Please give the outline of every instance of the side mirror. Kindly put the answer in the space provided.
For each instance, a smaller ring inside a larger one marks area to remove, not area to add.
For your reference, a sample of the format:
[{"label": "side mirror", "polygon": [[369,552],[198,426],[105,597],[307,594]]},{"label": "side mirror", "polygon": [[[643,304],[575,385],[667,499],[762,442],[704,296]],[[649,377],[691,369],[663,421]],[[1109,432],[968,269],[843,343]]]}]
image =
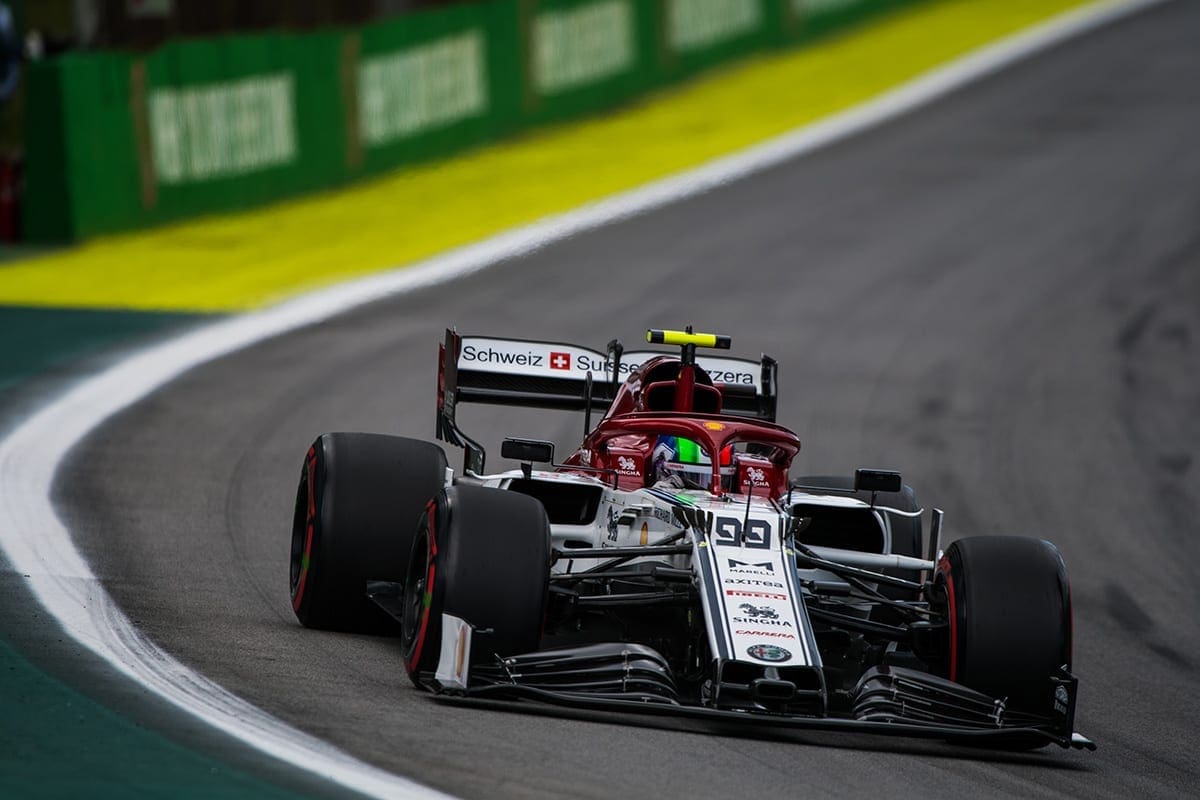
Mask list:
[{"label": "side mirror", "polygon": [[528,463],[552,463],[554,459],[554,444],[548,441],[512,438],[505,438],[501,446],[501,457]]},{"label": "side mirror", "polygon": [[902,488],[902,480],[900,472],[866,469],[857,469],[855,473],[855,483],[854,487],[856,491],[885,492],[899,492]]}]

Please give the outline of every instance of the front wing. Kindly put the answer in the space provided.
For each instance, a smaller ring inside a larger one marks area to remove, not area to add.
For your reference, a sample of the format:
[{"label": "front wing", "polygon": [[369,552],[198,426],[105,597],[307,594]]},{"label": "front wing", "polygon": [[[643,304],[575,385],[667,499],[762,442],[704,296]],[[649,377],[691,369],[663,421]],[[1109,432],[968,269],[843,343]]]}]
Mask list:
[{"label": "front wing", "polygon": [[[941,678],[911,669],[883,666],[868,670],[852,694],[852,711],[843,715],[800,713],[772,703],[772,685],[729,686],[730,696],[752,699],[731,708],[680,701],[667,662],[652,648],[630,643],[601,643],[496,659],[494,663],[468,667],[471,632],[466,622],[447,615],[444,619],[443,661],[436,674],[418,676],[422,686],[445,698],[524,700],[593,712],[636,713],[762,727],[933,739],[1011,749],[1027,749],[1053,744],[1066,748],[1095,750],[1094,742],[1073,730],[1077,679],[1065,671],[1054,677],[1054,711],[1052,717],[1041,717],[1006,708],[1004,702]],[[724,685],[718,680],[708,697],[715,702]],[[722,675],[722,664],[717,664],[714,674]]]}]

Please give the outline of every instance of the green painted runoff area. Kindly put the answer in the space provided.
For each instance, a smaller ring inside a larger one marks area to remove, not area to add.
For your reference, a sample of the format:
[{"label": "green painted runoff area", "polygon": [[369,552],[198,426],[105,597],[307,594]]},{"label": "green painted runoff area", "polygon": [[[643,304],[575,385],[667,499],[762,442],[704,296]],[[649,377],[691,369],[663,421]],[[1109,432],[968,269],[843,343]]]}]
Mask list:
[{"label": "green painted runoff area", "polygon": [[300,797],[179,745],[157,733],[141,727],[42,672],[0,638],[0,798],[96,798],[100,800],[160,798],[291,800]]},{"label": "green painted runoff area", "polygon": [[[13,648],[0,625],[0,798],[229,798],[295,799],[308,796],[291,792],[182,745],[115,712],[38,668]],[[78,369],[80,360],[141,337],[153,336],[192,322],[194,315],[0,307],[0,342],[4,343],[0,366],[0,408],[25,379]],[[4,605],[34,602],[26,594],[5,589],[0,595],[0,609],[6,624],[45,624],[43,615],[33,614],[23,623],[20,614]],[[0,578],[11,587],[24,581],[0,560]],[[45,630],[20,636],[61,638],[55,623]]]},{"label": "green painted runoff area", "polygon": [[0,345],[3,349],[0,358],[0,402],[5,390],[27,378],[60,368],[66,368],[83,358],[99,354],[111,347],[139,337],[152,335],[197,319],[212,319],[211,315],[205,316],[177,313],[156,313],[121,311],[0,306]]}]

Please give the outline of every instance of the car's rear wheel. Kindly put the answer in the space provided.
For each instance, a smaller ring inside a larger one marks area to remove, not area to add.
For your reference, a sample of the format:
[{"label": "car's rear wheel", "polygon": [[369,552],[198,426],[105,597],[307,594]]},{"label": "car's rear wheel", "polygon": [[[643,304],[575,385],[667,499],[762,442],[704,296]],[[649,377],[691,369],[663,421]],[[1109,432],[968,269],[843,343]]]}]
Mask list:
[{"label": "car's rear wheel", "polygon": [[948,636],[942,668],[948,678],[994,698],[1005,699],[1009,707],[1049,716],[1052,710],[1054,686],[1050,679],[1063,667],[1070,669],[1072,652],[1070,588],[1064,561],[1053,544],[1033,538],[986,536],[953,541],[939,563],[935,593],[942,598],[948,621]]},{"label": "car's rear wheel", "polygon": [[298,488],[292,530],[289,579],[293,611],[306,627],[346,631],[386,631],[389,618],[369,601],[365,592],[367,580],[400,581],[404,576],[418,517],[428,501],[445,483],[446,461],[443,451],[434,444],[408,438],[368,433],[323,433],[306,453]]},{"label": "car's rear wheel", "polygon": [[536,650],[541,637],[547,594],[551,552],[549,524],[543,505],[534,498],[516,492],[470,485],[459,485],[446,489],[428,504],[417,530],[405,585],[402,648],[407,673],[416,685],[435,671],[440,653],[442,613],[463,619],[474,628],[471,649],[474,663]]}]

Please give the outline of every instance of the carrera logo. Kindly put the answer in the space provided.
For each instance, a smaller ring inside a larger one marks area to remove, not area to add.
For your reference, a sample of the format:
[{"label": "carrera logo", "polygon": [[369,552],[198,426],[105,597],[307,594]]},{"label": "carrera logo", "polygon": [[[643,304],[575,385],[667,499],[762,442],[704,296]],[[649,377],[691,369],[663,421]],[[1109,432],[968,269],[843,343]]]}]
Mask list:
[{"label": "carrera logo", "polygon": [[774,574],[774,565],[770,562],[745,562],[730,558],[728,562],[729,571],[735,573],[745,573]]},{"label": "carrera logo", "polygon": [[727,589],[725,595],[733,597],[740,597],[760,599],[787,600],[788,596],[784,594]]},{"label": "carrera logo", "polygon": [[761,637],[783,639],[795,640],[796,636],[791,633],[780,631],[771,631],[744,629],[739,629],[734,632],[738,635],[754,636]]},{"label": "carrera logo", "polygon": [[549,364],[552,369],[563,370],[570,370],[571,366],[571,355],[568,353],[552,351],[549,358]]},{"label": "carrera logo", "polygon": [[483,364],[498,364],[522,366],[539,367],[543,365],[544,355],[532,352],[510,352],[498,350],[491,348],[478,348],[473,345],[465,345],[462,351],[461,360],[465,362]]}]

